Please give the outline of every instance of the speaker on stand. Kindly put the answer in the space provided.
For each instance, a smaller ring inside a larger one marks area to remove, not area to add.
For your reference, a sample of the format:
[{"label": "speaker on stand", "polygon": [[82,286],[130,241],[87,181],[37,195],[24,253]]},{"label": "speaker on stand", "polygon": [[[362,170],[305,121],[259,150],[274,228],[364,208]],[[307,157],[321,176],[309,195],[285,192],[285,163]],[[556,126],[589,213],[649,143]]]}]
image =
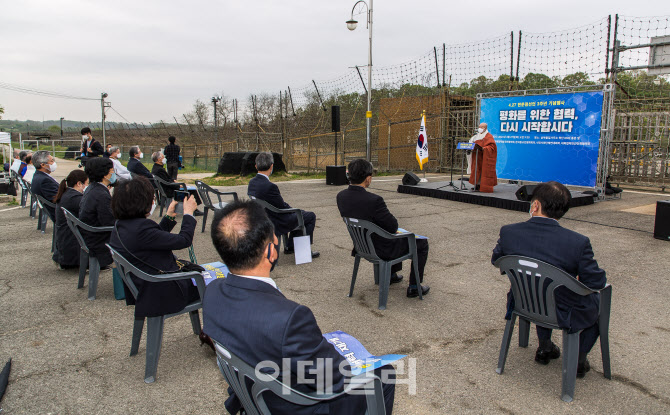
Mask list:
[{"label": "speaker on stand", "polygon": [[517,190],[515,194],[517,199],[521,201],[531,201],[533,193],[535,189],[536,185],[526,185],[522,186]]},{"label": "speaker on stand", "polygon": [[405,185],[409,185],[413,186],[419,184],[420,180],[420,179],[417,175],[412,172],[407,172],[404,176],[402,180],[402,184]]}]

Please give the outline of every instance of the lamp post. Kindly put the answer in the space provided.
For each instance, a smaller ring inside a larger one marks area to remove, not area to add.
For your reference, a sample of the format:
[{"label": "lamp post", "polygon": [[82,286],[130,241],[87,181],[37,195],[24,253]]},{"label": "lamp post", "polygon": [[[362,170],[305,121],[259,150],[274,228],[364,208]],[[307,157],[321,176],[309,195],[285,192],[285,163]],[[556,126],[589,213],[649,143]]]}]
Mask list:
[{"label": "lamp post", "polygon": [[63,123],[64,117],[60,117],[60,129],[61,143],[62,145],[63,137]]},{"label": "lamp post", "polygon": [[211,100],[212,103],[214,108],[214,116],[215,136],[215,140],[219,141],[218,140],[218,132],[217,111],[217,103],[221,100],[221,96],[213,96]]},{"label": "lamp post", "polygon": [[363,0],[359,0],[353,6],[350,20],[346,22],[348,29],[352,31],[356,29],[358,22],[354,18],[354,12],[357,6],[362,3],[367,7],[367,27],[369,31],[368,69],[367,101],[366,124],[366,160],[371,162],[371,121],[372,115],[371,108],[372,78],[371,74],[372,64],[372,35],[373,13],[373,0],[369,0],[369,4]]},{"label": "lamp post", "polygon": [[107,102],[106,104],[105,100],[108,96],[108,94],[104,92],[102,93],[101,94],[101,100],[102,122],[102,126],[103,144],[103,148],[106,148],[106,137],[105,118],[106,120],[105,110],[106,108],[111,106],[111,103]]}]

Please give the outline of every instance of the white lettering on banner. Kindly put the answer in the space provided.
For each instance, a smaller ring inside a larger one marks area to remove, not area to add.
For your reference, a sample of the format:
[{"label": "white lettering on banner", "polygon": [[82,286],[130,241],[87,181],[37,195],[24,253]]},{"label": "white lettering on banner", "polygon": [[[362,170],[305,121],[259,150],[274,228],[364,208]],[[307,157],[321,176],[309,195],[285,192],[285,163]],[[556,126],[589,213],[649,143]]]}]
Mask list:
[{"label": "white lettering on banner", "polygon": [[502,122],[501,125],[500,130],[503,132],[518,132],[518,123],[516,122]]},{"label": "white lettering on banner", "polygon": [[526,119],[526,110],[518,110],[517,113],[517,119],[520,121],[525,121]]},{"label": "white lettering on banner", "polygon": [[508,115],[509,111],[503,111],[505,110],[501,111],[500,110],[499,116],[499,120],[502,121],[506,121],[508,119]]}]

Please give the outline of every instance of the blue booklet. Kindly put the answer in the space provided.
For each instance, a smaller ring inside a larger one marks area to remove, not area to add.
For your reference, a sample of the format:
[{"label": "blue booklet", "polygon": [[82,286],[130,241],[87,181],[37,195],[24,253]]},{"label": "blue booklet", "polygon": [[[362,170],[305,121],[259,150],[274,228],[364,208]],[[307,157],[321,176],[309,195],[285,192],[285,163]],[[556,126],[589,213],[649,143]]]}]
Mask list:
[{"label": "blue booklet", "polygon": [[[218,278],[224,278],[230,273],[226,265],[220,262],[213,262],[206,264],[200,264],[206,271],[201,272],[203,273],[205,285],[207,285]],[[192,279],[194,285],[196,285],[195,279]]]},{"label": "blue booklet", "polygon": [[[412,233],[402,228],[398,228],[397,232],[395,233],[399,234]],[[418,239],[430,239],[426,236],[415,234],[415,238]]]},{"label": "blue booklet", "polygon": [[371,371],[406,357],[406,355],[389,354],[380,356],[376,356],[369,353],[365,348],[356,338],[345,332],[339,331],[332,332],[323,334],[323,337],[329,342],[334,345],[335,348],[350,364],[353,376],[370,371]]}]

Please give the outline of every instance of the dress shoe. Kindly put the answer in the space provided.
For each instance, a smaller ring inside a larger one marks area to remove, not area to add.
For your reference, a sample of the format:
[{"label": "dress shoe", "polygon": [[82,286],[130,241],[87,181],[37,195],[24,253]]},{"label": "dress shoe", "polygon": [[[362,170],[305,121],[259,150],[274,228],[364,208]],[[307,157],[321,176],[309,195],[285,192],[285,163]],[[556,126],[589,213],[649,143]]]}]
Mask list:
[{"label": "dress shoe", "polygon": [[543,349],[538,346],[535,357],[535,361],[543,365],[547,365],[551,359],[556,359],[560,357],[560,350],[552,341],[551,348],[547,349]]},{"label": "dress shoe", "polygon": [[403,280],[403,276],[395,273],[391,276],[390,283],[391,284],[393,284],[401,282]]},{"label": "dress shoe", "polygon": [[[415,287],[409,286],[407,290],[407,297],[410,298],[418,297],[419,296],[418,289]],[[430,287],[428,285],[424,286],[422,284],[422,295],[426,295],[430,291]]]},{"label": "dress shoe", "polygon": [[213,342],[209,336],[203,332],[201,330],[201,332],[199,335],[199,339],[201,343],[201,347],[203,344],[207,344],[214,352],[215,350],[215,348]]},{"label": "dress shoe", "polygon": [[320,255],[321,254],[317,251],[311,251],[311,255],[313,259],[316,258],[318,258]]},{"label": "dress shoe", "polygon": [[108,266],[102,267],[101,266],[100,271],[104,271],[111,270],[112,268],[112,266],[110,265],[106,265]]},{"label": "dress shoe", "polygon": [[196,209],[193,214],[195,216],[203,216],[203,212],[199,210]]},{"label": "dress shoe", "polygon": [[583,363],[578,363],[576,378],[584,378],[586,373],[591,370],[590,369],[590,364],[588,360],[587,358]]}]

